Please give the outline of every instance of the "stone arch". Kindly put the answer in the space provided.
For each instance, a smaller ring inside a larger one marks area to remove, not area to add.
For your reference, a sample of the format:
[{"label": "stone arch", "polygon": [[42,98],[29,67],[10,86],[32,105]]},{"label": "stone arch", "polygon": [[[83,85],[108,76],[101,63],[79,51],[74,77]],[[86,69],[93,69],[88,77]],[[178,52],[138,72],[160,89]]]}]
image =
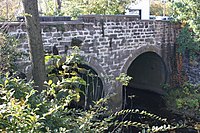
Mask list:
[{"label": "stone arch", "polygon": [[[167,82],[168,74],[168,70],[166,65],[162,57],[161,50],[159,47],[152,46],[148,46],[146,47],[142,47],[129,56],[125,63],[124,67],[123,67],[122,71],[128,75],[133,77],[133,80],[130,81],[128,86],[127,87],[121,86],[121,95],[123,108],[135,108],[143,110],[148,110],[152,112],[156,112],[158,108],[162,107],[164,103],[163,99],[161,99],[159,94],[163,94],[165,93],[162,89],[161,85]],[[129,97],[133,95],[135,96],[134,100]]]},{"label": "stone arch", "polygon": [[141,47],[138,49],[133,52],[135,53],[130,54],[128,58],[124,64],[122,69],[121,72],[122,73],[126,73],[128,69],[131,64],[137,57],[143,53],[148,52],[154,52],[160,56],[161,57],[162,57],[161,50],[161,49],[155,46],[149,45],[151,46],[145,46]]},{"label": "stone arch", "polygon": [[[162,58],[161,48],[159,46],[147,45],[134,50],[133,51],[126,60],[121,70],[120,69],[120,73],[127,73],[127,71],[132,62],[140,55],[143,53],[150,52],[152,52],[156,54],[161,58]],[[123,108],[122,106],[123,104],[123,88],[122,84],[121,84],[117,82],[116,83],[115,92],[117,95],[112,99],[115,99],[111,101],[114,103],[112,103],[114,110],[119,110]],[[164,93],[161,91],[155,90],[158,92],[156,93]],[[168,70],[167,68],[166,70]],[[168,75],[167,76],[168,78]]]},{"label": "stone arch", "polygon": [[[122,72],[134,77],[134,73],[137,76],[135,80],[135,83],[131,81],[129,84],[129,86],[148,90],[153,91],[157,93],[164,93],[162,89],[158,88],[163,84],[166,83],[168,76],[168,71],[166,66],[165,63],[162,58],[161,51],[158,47],[152,46],[145,46],[147,47],[142,47],[134,52],[135,53],[131,54],[125,63],[123,69],[122,67]],[[139,65],[134,67],[133,65]],[[147,66],[142,66],[143,64]],[[155,65],[150,67],[150,65]],[[145,71],[147,75],[143,75],[145,74]],[[133,73],[133,74],[130,73],[134,72]]]},{"label": "stone arch", "polygon": [[82,73],[80,71],[79,76],[86,82],[86,86],[82,85],[80,87],[81,91],[85,93],[83,94],[84,93],[80,93],[80,100],[77,104],[77,108],[78,106],[86,108],[84,109],[89,108],[90,105],[93,105],[93,101],[97,101],[101,98],[104,97],[103,84],[102,80],[99,77],[96,71],[91,67],[86,64],[79,64],[78,67],[86,70],[90,73],[88,75],[86,72]]},{"label": "stone arch", "polygon": [[95,60],[95,59],[88,58],[84,57],[85,62],[82,63],[78,65],[78,67],[83,69],[84,70],[88,70],[89,74],[85,73],[87,72],[85,71],[79,73],[78,71],[79,76],[85,81],[87,85],[86,86],[82,85],[79,86],[82,92],[84,92],[84,94],[82,93],[80,93],[80,98],[79,102],[74,102],[72,103],[72,107],[85,108],[85,109],[89,108],[89,106],[94,104],[93,101],[97,101],[101,98],[105,96],[104,85],[105,87],[105,82],[102,77],[103,69],[101,69],[101,67]]},{"label": "stone arch", "polygon": [[93,57],[84,57],[85,62],[86,60],[85,65],[88,65],[90,67],[97,73],[103,84],[103,91],[106,93],[107,92],[109,87],[108,86],[106,83],[105,76],[106,74],[102,67],[100,65],[98,61],[99,60]]}]

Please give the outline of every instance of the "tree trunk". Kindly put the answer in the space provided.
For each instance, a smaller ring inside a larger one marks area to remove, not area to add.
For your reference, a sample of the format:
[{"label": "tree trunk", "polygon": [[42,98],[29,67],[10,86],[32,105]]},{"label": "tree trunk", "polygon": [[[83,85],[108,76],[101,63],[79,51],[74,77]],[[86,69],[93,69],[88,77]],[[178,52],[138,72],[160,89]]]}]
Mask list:
[{"label": "tree trunk", "polygon": [[25,13],[26,23],[27,28],[29,45],[30,51],[30,55],[32,63],[32,72],[34,83],[34,88],[40,91],[45,88],[44,86],[44,82],[46,79],[45,65],[44,58],[44,51],[42,41],[41,28],[39,19],[38,6],[38,1],[36,0],[23,0],[23,4]]},{"label": "tree trunk", "polygon": [[61,4],[62,4],[61,0],[55,0],[55,12],[60,13],[61,11]]},{"label": "tree trunk", "polygon": [[58,10],[61,11],[61,0],[57,0]]}]

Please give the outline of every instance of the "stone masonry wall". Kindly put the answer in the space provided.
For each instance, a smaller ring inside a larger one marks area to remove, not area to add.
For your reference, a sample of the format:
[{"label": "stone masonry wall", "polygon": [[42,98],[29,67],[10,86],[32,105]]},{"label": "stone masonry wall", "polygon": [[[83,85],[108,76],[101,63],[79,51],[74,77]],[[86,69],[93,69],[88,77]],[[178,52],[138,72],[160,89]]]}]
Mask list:
[{"label": "stone masonry wall", "polygon": [[188,81],[193,84],[200,84],[200,55],[198,55],[195,60],[189,61],[190,60],[186,57],[184,57],[183,67],[184,71],[185,72],[187,77],[188,77]]},{"label": "stone masonry wall", "polygon": [[[168,71],[169,75],[171,71],[171,60],[173,53],[173,47],[177,34],[176,25],[166,21],[139,20],[139,16],[130,16],[116,15],[118,16],[108,15],[104,16],[98,15],[85,15],[87,16],[82,16],[76,21],[54,22],[41,22],[42,29],[43,43],[45,51],[51,53],[54,45],[58,48],[60,54],[68,54],[72,43],[71,44],[73,37],[83,41],[81,45],[81,54],[85,56],[85,59],[92,68],[102,77],[103,83],[107,93],[114,93],[112,92],[120,93],[118,97],[121,97],[121,87],[118,83],[114,82],[115,77],[119,75],[122,72],[126,72],[129,64],[141,53],[151,51],[155,52],[163,58],[163,60],[167,66]],[[27,37],[26,28],[23,22],[13,22],[8,24],[9,26],[9,34],[16,36],[20,42],[18,49],[25,52],[29,52]],[[27,71],[27,65],[31,63],[28,61],[22,61],[19,64],[23,70],[23,71]]]}]

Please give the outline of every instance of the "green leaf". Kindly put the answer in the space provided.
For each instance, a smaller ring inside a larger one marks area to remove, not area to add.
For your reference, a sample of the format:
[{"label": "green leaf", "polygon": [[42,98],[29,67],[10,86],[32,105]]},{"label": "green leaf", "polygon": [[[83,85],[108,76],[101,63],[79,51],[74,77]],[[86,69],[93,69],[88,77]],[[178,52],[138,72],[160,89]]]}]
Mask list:
[{"label": "green leaf", "polygon": [[54,82],[51,80],[50,80],[48,81],[48,85],[50,85]]}]

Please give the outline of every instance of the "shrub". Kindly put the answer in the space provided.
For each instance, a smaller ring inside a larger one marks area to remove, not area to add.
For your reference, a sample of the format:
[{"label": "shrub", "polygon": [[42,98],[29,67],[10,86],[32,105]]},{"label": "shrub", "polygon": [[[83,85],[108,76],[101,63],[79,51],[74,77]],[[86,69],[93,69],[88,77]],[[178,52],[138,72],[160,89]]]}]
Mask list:
[{"label": "shrub", "polygon": [[1,33],[0,36],[0,72],[2,73],[8,71],[12,72],[15,71],[16,71],[16,67],[14,66],[16,66],[15,61],[21,57],[22,57],[22,53],[18,52],[16,47],[17,47],[18,42],[16,38],[14,37],[12,37],[4,33]]},{"label": "shrub", "polygon": [[179,88],[167,88],[167,93],[168,95],[166,96],[167,104],[168,108],[173,111],[177,113],[181,114],[187,117],[197,118],[200,114],[199,106],[200,100],[200,87],[199,85],[195,85],[188,83],[186,83]]},{"label": "shrub", "polygon": [[0,79],[0,126],[0,130],[1,132],[5,131],[10,132],[10,131],[17,132],[31,132],[35,131],[40,124],[38,121],[39,117],[36,113],[36,108],[32,108],[29,103],[29,99],[33,96],[35,92],[32,88],[30,84],[27,84],[23,81],[19,79],[13,78],[6,76],[5,77],[1,76]]}]

